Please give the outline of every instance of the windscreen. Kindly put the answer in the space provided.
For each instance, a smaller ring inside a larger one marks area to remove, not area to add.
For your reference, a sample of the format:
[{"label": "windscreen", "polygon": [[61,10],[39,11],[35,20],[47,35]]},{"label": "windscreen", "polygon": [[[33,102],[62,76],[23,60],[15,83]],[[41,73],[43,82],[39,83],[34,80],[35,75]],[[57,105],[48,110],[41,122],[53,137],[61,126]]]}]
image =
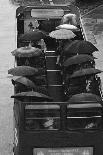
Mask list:
[{"label": "windscreen", "polygon": [[58,130],[60,127],[60,109],[58,105],[27,105],[25,108],[25,129],[28,130]]}]

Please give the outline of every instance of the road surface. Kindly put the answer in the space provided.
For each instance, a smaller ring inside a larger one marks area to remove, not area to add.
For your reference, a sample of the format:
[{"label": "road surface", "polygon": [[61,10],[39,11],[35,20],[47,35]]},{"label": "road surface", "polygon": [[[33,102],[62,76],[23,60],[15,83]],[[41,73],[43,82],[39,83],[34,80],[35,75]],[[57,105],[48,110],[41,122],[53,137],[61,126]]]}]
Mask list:
[{"label": "road surface", "polygon": [[15,49],[16,48],[15,37],[15,7],[10,5],[9,2],[9,0],[0,0],[0,155],[12,155],[13,134],[13,101],[10,97],[13,93],[13,86],[12,88],[11,80],[7,77],[8,75],[8,69],[9,69],[14,66],[13,65],[14,59],[11,55],[11,51]]}]

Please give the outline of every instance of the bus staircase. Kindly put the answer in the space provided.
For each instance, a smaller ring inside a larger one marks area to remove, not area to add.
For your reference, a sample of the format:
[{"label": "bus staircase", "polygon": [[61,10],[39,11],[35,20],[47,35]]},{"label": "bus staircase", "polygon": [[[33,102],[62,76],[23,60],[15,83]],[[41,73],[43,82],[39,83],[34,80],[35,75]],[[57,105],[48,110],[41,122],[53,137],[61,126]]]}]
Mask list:
[{"label": "bus staircase", "polygon": [[61,67],[57,64],[57,55],[56,51],[52,51],[48,50],[50,51],[47,50],[45,55],[46,61],[46,67],[47,75],[48,91],[49,95],[52,97],[54,102],[63,102],[64,100],[63,84],[61,71]]}]

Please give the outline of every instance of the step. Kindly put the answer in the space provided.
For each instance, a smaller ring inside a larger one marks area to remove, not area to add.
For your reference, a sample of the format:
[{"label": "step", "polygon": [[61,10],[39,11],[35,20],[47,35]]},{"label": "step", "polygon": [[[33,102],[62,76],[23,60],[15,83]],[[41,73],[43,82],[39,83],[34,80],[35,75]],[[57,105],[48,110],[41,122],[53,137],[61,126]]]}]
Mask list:
[{"label": "step", "polygon": [[47,70],[47,75],[48,85],[62,85],[62,81],[61,70]]},{"label": "step", "polygon": [[55,70],[60,69],[60,67],[57,63],[57,56],[46,56],[46,63],[48,66],[46,67],[50,70]]},{"label": "step", "polygon": [[55,102],[59,102],[62,101],[60,102],[64,101],[64,97],[65,98],[63,90],[62,85],[48,85],[48,91],[50,96],[53,97],[53,101]]}]

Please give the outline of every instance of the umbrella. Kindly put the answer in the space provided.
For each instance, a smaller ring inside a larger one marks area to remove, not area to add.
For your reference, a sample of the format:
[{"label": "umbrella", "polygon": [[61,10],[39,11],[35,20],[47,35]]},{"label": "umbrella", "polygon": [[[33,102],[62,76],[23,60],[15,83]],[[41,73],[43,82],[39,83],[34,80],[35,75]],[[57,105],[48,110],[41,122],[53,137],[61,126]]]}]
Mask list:
[{"label": "umbrella", "polygon": [[94,61],[95,57],[85,54],[78,54],[80,55],[76,55],[69,58],[63,63],[63,66],[67,67],[68,66],[78,64],[89,61]]},{"label": "umbrella", "polygon": [[69,55],[69,53],[74,53],[85,54],[83,53],[87,54],[90,54],[96,51],[98,51],[98,50],[91,42],[83,40],[74,40],[76,41],[72,41],[72,43],[68,44],[65,45],[63,51],[64,55]]},{"label": "umbrella", "polygon": [[37,29],[34,30],[29,32],[28,32],[24,34],[20,37],[20,40],[31,41],[37,41],[41,39],[43,39],[47,36],[46,35],[44,32]]},{"label": "umbrella", "polygon": [[49,33],[49,35],[51,38],[60,39],[70,39],[75,37],[76,35],[70,30],[62,29],[58,29],[60,30],[51,31],[53,32]]},{"label": "umbrella", "polygon": [[67,97],[68,96],[71,96],[75,94],[86,92],[86,90],[85,86],[86,88],[85,84],[81,84],[79,85],[73,86],[69,86],[66,92]]},{"label": "umbrella", "polygon": [[68,100],[69,104],[70,102],[75,103],[79,102],[78,103],[85,101],[83,102],[85,103],[90,101],[95,102],[101,102],[102,100],[102,98],[97,95],[90,93],[82,93],[74,95]]},{"label": "umbrella", "polygon": [[42,53],[41,49],[33,47],[28,46],[26,47],[22,47],[18,48],[11,52],[13,56],[20,57],[27,57],[40,56]]},{"label": "umbrella", "polygon": [[[19,84],[21,85],[17,85],[17,87],[20,93],[21,92],[25,92],[33,90],[34,91],[48,95],[48,92],[45,86],[41,86],[35,85],[35,83],[27,78],[25,77],[19,76],[15,76],[12,78],[12,82],[15,86],[15,84]],[[27,87],[22,87],[22,85],[25,86]]]},{"label": "umbrella", "polygon": [[81,69],[77,71],[76,71],[68,78],[74,78],[83,76],[97,74],[102,72],[103,71],[93,68],[84,68],[86,69]]},{"label": "umbrella", "polygon": [[79,30],[76,26],[69,24],[64,24],[57,26],[56,29],[64,29],[77,31]]},{"label": "umbrella", "polygon": [[17,99],[22,98],[26,98],[39,99],[37,98],[45,99],[49,101],[52,101],[52,98],[51,97],[41,93],[33,91],[27,91],[29,92],[24,92],[18,93],[14,95],[11,96],[11,98],[16,98]]},{"label": "umbrella", "polygon": [[26,77],[18,76],[14,76],[12,79],[12,81],[16,83],[20,83],[28,87],[29,88],[35,88],[37,86],[33,83],[35,82],[33,82],[27,78]]},{"label": "umbrella", "polygon": [[17,66],[17,67],[9,69],[8,72],[8,74],[11,74],[15,76],[27,76],[34,75],[38,73],[38,69],[33,67],[27,66]]}]

